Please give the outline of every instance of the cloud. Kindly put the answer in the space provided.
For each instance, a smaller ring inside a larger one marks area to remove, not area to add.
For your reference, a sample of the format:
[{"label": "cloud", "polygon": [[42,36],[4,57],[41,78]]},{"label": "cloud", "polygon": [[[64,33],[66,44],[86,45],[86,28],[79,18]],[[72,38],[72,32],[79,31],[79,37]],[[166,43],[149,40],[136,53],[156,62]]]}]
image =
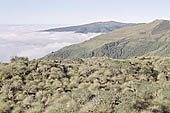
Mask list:
[{"label": "cloud", "polygon": [[17,56],[22,56],[29,57],[31,59],[40,58],[44,56],[53,51],[55,51],[65,46],[73,44],[71,43],[61,43],[55,42],[57,43],[52,43],[48,44],[43,47],[33,47],[25,50],[18,53]]},{"label": "cloud", "polygon": [[100,35],[95,33],[85,34],[69,32],[58,32],[54,33],[40,32],[36,32],[36,31],[49,28],[56,27],[56,25],[19,25],[15,26],[9,25],[0,25],[0,62],[7,62],[14,56],[22,56],[30,58],[28,59],[33,59],[40,58],[46,55],[63,47],[66,46],[73,44],[82,42],[98,35]]}]

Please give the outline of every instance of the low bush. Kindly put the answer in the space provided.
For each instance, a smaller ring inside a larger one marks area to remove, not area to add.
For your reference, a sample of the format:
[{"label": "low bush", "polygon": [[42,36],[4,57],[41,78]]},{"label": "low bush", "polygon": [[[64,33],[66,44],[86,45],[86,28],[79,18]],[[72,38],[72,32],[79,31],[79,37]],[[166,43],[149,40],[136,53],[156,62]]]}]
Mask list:
[{"label": "low bush", "polygon": [[118,60],[104,57],[104,58],[71,59],[67,59],[47,60],[34,60],[30,61],[26,58],[16,57],[12,59],[10,63],[0,63],[0,113],[91,113],[160,113],[170,113],[170,62],[170,58],[152,57],[133,58],[124,60]]}]

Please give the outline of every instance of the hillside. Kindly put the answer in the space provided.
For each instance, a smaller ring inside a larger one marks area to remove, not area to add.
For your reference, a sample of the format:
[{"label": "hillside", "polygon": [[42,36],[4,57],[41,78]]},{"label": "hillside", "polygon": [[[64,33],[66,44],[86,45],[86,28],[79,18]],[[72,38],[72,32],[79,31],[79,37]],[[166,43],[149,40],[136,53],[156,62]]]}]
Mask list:
[{"label": "hillside", "polygon": [[110,22],[97,22],[83,25],[75,26],[66,27],[60,28],[56,28],[40,31],[43,32],[69,32],[84,33],[103,33],[110,32],[117,29],[124,28],[124,27],[137,25],[138,24],[128,23],[123,23],[112,21],[108,21]]},{"label": "hillside", "polygon": [[105,34],[96,37],[82,43],[69,46],[63,48],[57,51],[46,56],[45,57],[45,58],[50,59],[55,59],[56,57],[65,58],[79,58],[96,57],[100,57],[105,56],[113,58],[127,58],[135,56],[170,56],[170,21],[166,20],[156,20],[150,23],[134,26],[124,28]]},{"label": "hillside", "polygon": [[29,61],[25,58],[13,58],[10,63],[0,63],[0,113],[170,113],[170,58],[148,57],[144,57],[134,58],[123,60],[117,60],[109,58],[101,58],[75,59],[70,60],[66,59],[49,60],[37,60]]}]

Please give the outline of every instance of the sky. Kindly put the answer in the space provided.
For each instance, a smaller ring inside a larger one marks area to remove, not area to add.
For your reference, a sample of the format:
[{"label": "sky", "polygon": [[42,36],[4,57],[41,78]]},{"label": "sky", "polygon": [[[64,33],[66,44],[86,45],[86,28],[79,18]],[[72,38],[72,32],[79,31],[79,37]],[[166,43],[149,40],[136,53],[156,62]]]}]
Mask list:
[{"label": "sky", "polygon": [[0,24],[81,24],[99,21],[110,21],[131,22],[135,23],[140,22],[148,22],[152,21],[156,19],[169,19],[170,21],[170,12],[169,14],[170,9],[169,4],[170,6],[170,0],[0,0]]}]

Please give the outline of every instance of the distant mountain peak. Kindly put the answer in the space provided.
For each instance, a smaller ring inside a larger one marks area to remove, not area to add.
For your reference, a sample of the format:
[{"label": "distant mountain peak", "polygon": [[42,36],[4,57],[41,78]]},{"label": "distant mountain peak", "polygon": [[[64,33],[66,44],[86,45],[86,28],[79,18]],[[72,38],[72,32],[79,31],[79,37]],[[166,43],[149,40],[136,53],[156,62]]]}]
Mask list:
[{"label": "distant mountain peak", "polygon": [[164,32],[166,32],[170,30],[170,21],[168,20],[155,20],[154,23],[157,23],[155,27],[153,29],[152,34],[158,34]]},{"label": "distant mountain peak", "polygon": [[170,20],[161,19],[157,19],[152,22],[158,22],[159,23],[167,21],[168,21]]},{"label": "distant mountain peak", "polygon": [[105,33],[113,31],[117,29],[123,28],[125,27],[137,25],[138,24],[132,23],[124,23],[113,21],[107,21],[105,22],[96,22],[82,25],[74,26],[64,27],[60,28],[56,28],[40,31],[43,32],[68,32],[83,33]]}]

